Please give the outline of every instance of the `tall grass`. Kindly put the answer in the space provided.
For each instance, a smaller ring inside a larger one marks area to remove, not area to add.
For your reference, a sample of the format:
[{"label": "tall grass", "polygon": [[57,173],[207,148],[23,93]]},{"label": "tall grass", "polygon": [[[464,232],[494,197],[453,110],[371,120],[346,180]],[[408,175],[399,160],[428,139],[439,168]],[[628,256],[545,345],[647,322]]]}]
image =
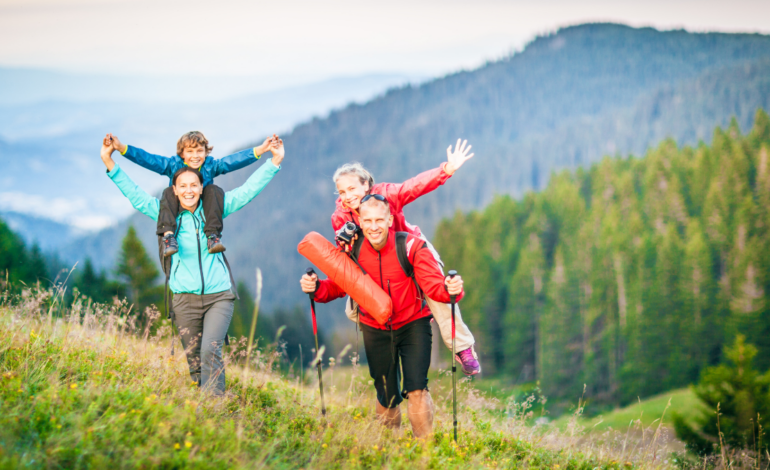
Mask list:
[{"label": "tall grass", "polygon": [[136,315],[124,300],[103,306],[77,295],[71,305],[52,307],[57,290],[29,287],[19,295],[0,293],[0,466],[7,468],[376,468],[541,468],[564,469],[622,468],[670,468],[676,463],[659,434],[588,436],[578,420],[582,407],[564,430],[535,424],[545,399],[534,395],[522,401],[494,399],[474,388],[472,382],[462,379],[458,388],[460,435],[457,445],[452,441],[451,382],[446,370],[430,385],[436,407],[435,434],[425,441],[413,438],[405,415],[402,431],[382,427],[374,417],[374,393],[368,371],[342,352],[325,371],[327,418],[320,417],[319,392],[312,373],[283,374],[278,366],[282,359],[281,348],[272,345],[251,350],[245,337],[233,342],[226,355],[227,394],[216,399],[190,381],[184,354],[170,355],[171,326],[154,308]]}]

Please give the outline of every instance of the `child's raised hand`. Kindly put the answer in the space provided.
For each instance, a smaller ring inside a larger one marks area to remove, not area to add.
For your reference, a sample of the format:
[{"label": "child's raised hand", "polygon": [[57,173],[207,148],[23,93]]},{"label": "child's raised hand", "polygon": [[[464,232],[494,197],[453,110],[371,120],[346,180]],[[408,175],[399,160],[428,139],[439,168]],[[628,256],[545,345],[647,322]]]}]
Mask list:
[{"label": "child's raised hand", "polygon": [[458,141],[453,152],[451,144],[447,150],[447,165],[444,167],[447,174],[451,175],[458,169],[468,160],[474,156],[474,154],[467,155],[471,148],[471,146],[467,144],[467,140],[458,139]]},{"label": "child's raised hand", "polygon": [[111,140],[111,142],[113,149],[121,153],[122,154],[124,153],[127,146],[121,143],[117,136],[115,136],[112,134],[107,134],[107,135]]},{"label": "child's raised hand", "polygon": [[272,136],[268,136],[262,144],[254,148],[257,155],[262,155],[268,151],[272,145],[277,136],[274,135]]}]

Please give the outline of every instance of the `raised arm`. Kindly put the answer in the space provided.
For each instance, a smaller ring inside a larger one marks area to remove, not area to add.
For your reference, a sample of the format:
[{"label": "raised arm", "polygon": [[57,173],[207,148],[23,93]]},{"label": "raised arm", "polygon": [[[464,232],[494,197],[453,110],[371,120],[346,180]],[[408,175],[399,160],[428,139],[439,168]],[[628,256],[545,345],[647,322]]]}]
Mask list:
[{"label": "raised arm", "polygon": [[111,156],[113,149],[111,143],[108,143],[109,139],[105,137],[101,151],[101,158],[107,169],[107,173],[120,190],[129,200],[133,207],[151,218],[157,221],[159,210],[159,200],[151,196],[134,183],[128,176],[114,161]]},{"label": "raised arm", "polygon": [[474,156],[474,154],[467,155],[472,147],[467,145],[467,140],[462,142],[459,138],[453,151],[451,144],[447,150],[447,162],[443,164],[438,168],[424,172],[408,180],[401,184],[385,184],[382,190],[391,202],[395,202],[397,206],[394,210],[399,210],[404,206],[412,202],[418,198],[436,189],[447,181],[454,173],[458,169],[468,160]]},{"label": "raised arm", "polygon": [[159,174],[171,177],[181,164],[181,159],[178,157],[165,157],[149,153],[139,148],[123,144],[120,141],[116,136],[108,133],[108,138],[112,145],[112,147],[129,160],[149,170]]},{"label": "raised arm", "polygon": [[272,179],[275,174],[280,170],[280,165],[285,157],[285,148],[281,139],[277,138],[271,146],[270,150],[273,156],[269,161],[264,164],[241,186],[225,194],[224,211],[224,218],[240,209],[257,196]]},{"label": "raised arm", "polygon": [[273,146],[274,141],[278,139],[276,135],[269,137],[260,145],[251,149],[247,149],[218,159],[213,159],[214,168],[214,176],[217,176],[241,169],[255,162],[266,152]]}]

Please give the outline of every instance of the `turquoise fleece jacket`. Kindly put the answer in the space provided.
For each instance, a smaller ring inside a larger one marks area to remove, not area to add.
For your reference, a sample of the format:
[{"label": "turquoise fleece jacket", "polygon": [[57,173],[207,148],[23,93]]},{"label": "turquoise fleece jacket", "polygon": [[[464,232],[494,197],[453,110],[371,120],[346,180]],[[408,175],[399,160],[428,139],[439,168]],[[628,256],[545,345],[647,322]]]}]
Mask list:
[{"label": "turquoise fleece jacket", "polygon": [[[174,293],[212,294],[227,291],[232,287],[229,274],[224,262],[222,253],[212,254],[208,252],[206,236],[203,231],[204,219],[200,203],[194,212],[182,210],[177,218],[179,251],[172,256],[169,286]],[[238,211],[258,195],[280,169],[270,159],[253,173],[242,186],[225,193],[224,204],[224,217]],[[159,210],[159,200],[151,196],[133,182],[117,163],[108,175],[137,210],[157,221]]]}]

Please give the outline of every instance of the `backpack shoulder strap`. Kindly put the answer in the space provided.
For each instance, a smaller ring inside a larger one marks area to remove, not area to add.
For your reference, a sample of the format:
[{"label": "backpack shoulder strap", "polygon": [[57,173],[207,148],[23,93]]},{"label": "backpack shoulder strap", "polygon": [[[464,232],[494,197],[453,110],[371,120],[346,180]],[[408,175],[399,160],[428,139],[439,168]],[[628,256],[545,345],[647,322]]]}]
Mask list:
[{"label": "backpack shoulder strap", "polygon": [[396,246],[398,259],[402,269],[407,277],[414,278],[414,267],[409,259],[407,247],[407,239],[409,234],[406,232],[396,232]]},{"label": "backpack shoulder strap", "polygon": [[350,253],[350,257],[359,267],[364,274],[368,274],[366,272],[360,264],[358,260],[360,253],[361,247],[365,238],[363,234],[359,234],[358,238],[354,242],[351,248]]},{"label": "backpack shoulder strap", "polygon": [[[408,232],[396,232],[396,246],[398,259],[402,269],[406,276],[411,278],[420,296],[422,296],[422,309],[426,306],[427,302],[424,294],[416,279],[413,263],[409,259],[409,253],[407,241],[409,234]],[[425,248],[425,242],[415,237],[414,240],[423,245],[417,249]]]}]

